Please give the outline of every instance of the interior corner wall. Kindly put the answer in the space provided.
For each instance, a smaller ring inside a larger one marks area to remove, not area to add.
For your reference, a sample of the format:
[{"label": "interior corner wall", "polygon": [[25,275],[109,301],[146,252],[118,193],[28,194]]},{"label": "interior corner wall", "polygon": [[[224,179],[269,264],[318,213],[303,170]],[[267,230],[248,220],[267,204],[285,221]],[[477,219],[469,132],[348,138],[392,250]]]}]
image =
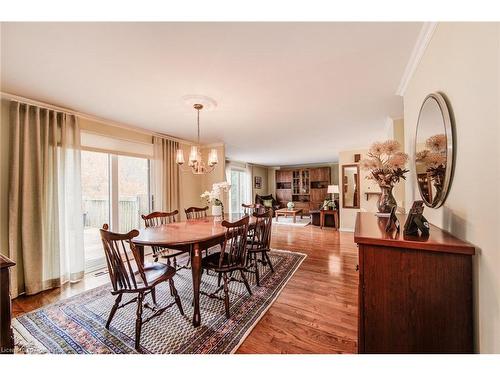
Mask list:
[{"label": "interior corner wall", "polygon": [[[252,168],[252,186],[251,203],[252,203],[256,194],[265,195],[269,194],[268,183],[268,168],[263,166],[253,165]],[[255,188],[255,177],[261,177],[261,188]]]},{"label": "interior corner wall", "polygon": [[[453,113],[455,128],[455,158],[454,175],[448,196],[443,206],[437,209],[425,208],[424,214],[430,222],[473,244],[477,248],[474,260],[473,292],[474,296],[475,350],[481,353],[500,353],[500,237],[498,233],[500,224],[500,23],[439,23],[404,94],[404,120],[407,137],[406,149],[412,156],[414,152],[414,138],[420,106],[427,94],[441,91],[446,97]],[[406,185],[407,208],[419,196],[415,175],[412,173]]]}]

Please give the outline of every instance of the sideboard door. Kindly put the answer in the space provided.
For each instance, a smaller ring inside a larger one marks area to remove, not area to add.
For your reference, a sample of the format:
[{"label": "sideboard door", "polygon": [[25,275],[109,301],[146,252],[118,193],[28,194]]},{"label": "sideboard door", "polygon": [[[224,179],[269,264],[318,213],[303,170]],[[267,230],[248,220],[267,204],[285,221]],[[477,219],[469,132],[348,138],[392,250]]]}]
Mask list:
[{"label": "sideboard door", "polygon": [[363,272],[360,291],[364,294],[360,299],[362,312],[363,346],[362,351],[366,353],[471,353],[473,340],[472,323],[472,266],[471,257],[467,255],[414,250],[370,245],[360,245]]}]

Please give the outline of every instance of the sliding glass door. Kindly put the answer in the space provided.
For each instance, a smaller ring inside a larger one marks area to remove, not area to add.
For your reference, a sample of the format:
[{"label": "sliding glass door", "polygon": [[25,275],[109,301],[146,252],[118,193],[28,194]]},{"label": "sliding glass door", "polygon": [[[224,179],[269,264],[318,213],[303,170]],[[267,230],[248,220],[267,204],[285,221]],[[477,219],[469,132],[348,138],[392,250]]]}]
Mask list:
[{"label": "sliding glass door", "polygon": [[141,215],[150,213],[149,172],[149,162],[147,159],[123,156],[118,156],[118,230],[123,233],[135,229],[144,227],[143,221]]},{"label": "sliding glass door", "polygon": [[124,233],[134,229],[143,227],[141,215],[150,212],[149,159],[110,154],[90,151],[82,151],[81,159],[84,231],[84,240],[86,271],[90,272],[105,266],[105,260],[99,230],[105,222],[110,225],[112,231]]},{"label": "sliding glass door", "polygon": [[247,204],[251,203],[250,194],[251,196],[249,180],[250,178],[245,170],[241,169],[231,169],[231,184],[230,197],[231,213],[238,213],[242,212],[242,205],[243,203]]},{"label": "sliding glass door", "polygon": [[110,224],[110,155],[103,153],[86,151],[82,151],[81,156],[81,172],[82,194],[83,209],[84,235],[85,266],[86,270],[92,270],[102,267],[105,260],[99,230],[106,223]]}]

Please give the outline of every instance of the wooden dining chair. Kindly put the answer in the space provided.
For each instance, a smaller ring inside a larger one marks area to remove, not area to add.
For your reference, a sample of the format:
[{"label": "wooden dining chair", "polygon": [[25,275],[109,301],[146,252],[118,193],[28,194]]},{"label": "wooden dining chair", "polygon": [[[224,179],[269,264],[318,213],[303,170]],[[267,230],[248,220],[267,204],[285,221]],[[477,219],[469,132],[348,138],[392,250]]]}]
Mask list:
[{"label": "wooden dining chair", "polygon": [[[141,216],[145,223],[145,228],[153,227],[176,222],[176,218],[179,212],[176,210],[171,212],[154,212],[147,215],[141,215]],[[156,263],[160,258],[165,259],[168,265],[171,265],[171,259],[173,259],[173,265],[176,269],[187,268],[188,265],[178,267],[177,258],[183,252],[159,246],[151,246],[153,253],[153,258]]]},{"label": "wooden dining chair", "polygon": [[260,287],[260,277],[258,265],[260,262],[265,266],[269,265],[270,269],[274,274],[274,269],[268,253],[270,251],[271,231],[272,220],[273,214],[271,209],[261,214],[255,213],[253,215],[256,219],[254,228],[247,242],[248,253],[247,262],[247,270],[245,271],[255,273],[256,277],[256,284]]},{"label": "wooden dining chair", "polygon": [[[202,259],[202,268],[206,270],[211,270],[217,273],[219,281],[218,287],[214,292],[209,294],[202,291],[200,292],[209,297],[224,300],[226,317],[230,319],[229,289],[229,285],[231,281],[243,282],[249,294],[252,295],[251,289],[244,272],[246,267],[247,247],[247,236],[249,224],[249,216],[246,216],[241,219],[232,223],[224,220],[221,225],[226,228],[225,239],[220,252],[214,253]],[[231,275],[235,272],[239,272],[242,280],[236,279]],[[224,289],[224,298],[220,297],[219,292]],[[223,278],[223,287],[219,284]]]},{"label": "wooden dining chair", "polygon": [[206,206],[201,208],[199,207],[190,207],[184,210],[186,215],[187,220],[193,219],[197,219],[205,217],[207,217],[208,206]]},{"label": "wooden dining chair", "polygon": [[[182,304],[174,284],[173,277],[176,273],[175,268],[163,263],[142,263],[136,247],[131,240],[139,234],[136,229],[124,234],[110,232],[108,225],[104,224],[100,232],[112,287],[111,294],[117,296],[105,326],[108,330],[117,310],[133,302],[137,302],[135,326],[135,349],[141,352],[140,341],[142,325],[159,315],[176,303],[181,315],[184,315]],[[164,307],[159,308],[156,303],[156,286],[162,282],[168,281],[171,293],[175,301]],[[154,314],[144,320],[142,318],[143,307],[153,310]],[[123,294],[137,295],[132,299],[120,305]],[[150,293],[154,305],[143,304],[144,299]]]}]

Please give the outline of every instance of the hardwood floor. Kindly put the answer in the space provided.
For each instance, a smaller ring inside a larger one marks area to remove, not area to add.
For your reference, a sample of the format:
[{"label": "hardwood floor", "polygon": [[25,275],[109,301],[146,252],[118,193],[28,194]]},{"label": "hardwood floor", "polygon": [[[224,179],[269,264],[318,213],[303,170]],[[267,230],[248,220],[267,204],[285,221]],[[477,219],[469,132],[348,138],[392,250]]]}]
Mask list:
[{"label": "hardwood floor", "polygon": [[[307,254],[307,257],[283,290],[280,295],[239,348],[237,353],[357,353],[357,333],[358,275],[355,269],[357,262],[357,248],[353,240],[353,234],[310,226],[301,227],[274,225],[272,236],[272,248],[297,251]],[[88,275],[83,281],[27,297],[21,296],[13,301],[13,312],[16,316],[109,282],[109,278],[107,274],[100,276]]]}]

